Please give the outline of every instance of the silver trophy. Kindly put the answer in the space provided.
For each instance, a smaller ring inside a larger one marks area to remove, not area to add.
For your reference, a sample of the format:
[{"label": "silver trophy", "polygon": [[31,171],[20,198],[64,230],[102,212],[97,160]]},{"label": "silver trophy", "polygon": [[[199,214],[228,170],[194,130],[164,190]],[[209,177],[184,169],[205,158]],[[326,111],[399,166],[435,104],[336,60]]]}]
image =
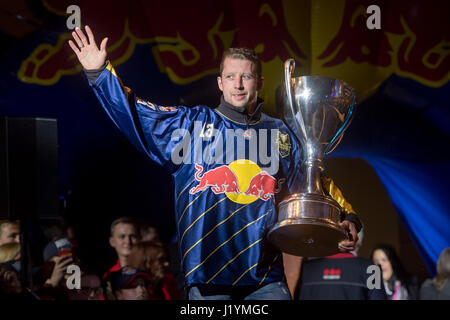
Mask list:
[{"label": "silver trophy", "polygon": [[291,195],[278,205],[278,220],[268,233],[269,240],[282,251],[294,255],[308,257],[321,257],[331,255],[339,252],[338,243],[348,238],[346,231],[339,225],[342,208],[336,201],[323,192],[321,180],[321,173],[324,169],[322,160],[325,154],[332,152],[341,140],[344,132],[350,123],[356,103],[356,94],[354,89],[344,82],[339,80],[322,76],[313,76],[291,77],[295,67],[294,59],[288,59],[285,63],[285,85],[278,96],[278,105],[281,109],[281,118],[292,131],[302,146],[304,161],[302,165],[303,177],[301,183],[302,189],[300,193]]}]

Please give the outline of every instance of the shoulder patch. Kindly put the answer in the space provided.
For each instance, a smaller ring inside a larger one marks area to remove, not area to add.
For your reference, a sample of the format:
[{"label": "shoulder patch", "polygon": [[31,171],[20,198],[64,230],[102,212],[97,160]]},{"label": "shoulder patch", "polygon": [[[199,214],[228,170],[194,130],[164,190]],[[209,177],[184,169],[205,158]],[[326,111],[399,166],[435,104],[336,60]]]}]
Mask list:
[{"label": "shoulder patch", "polygon": [[177,111],[177,108],[170,106],[159,106],[159,110],[162,111],[168,112],[173,111]]},{"label": "shoulder patch", "polygon": [[291,143],[289,134],[284,134],[280,132],[279,131],[278,142],[278,147],[280,156],[283,158],[289,155],[291,150]]},{"label": "shoulder patch", "polygon": [[137,103],[145,106],[155,111],[156,111],[156,108],[154,104],[148,101],[143,100],[137,97],[136,100]]}]

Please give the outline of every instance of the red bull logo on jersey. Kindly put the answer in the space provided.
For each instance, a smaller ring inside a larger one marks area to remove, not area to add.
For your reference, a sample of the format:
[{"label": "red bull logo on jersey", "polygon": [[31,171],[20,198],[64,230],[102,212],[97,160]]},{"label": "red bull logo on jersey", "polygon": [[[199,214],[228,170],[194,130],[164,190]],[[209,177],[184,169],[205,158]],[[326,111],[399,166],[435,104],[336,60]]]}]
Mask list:
[{"label": "red bull logo on jersey", "polygon": [[243,204],[247,204],[255,201],[259,199],[266,201],[270,199],[277,193],[281,191],[285,179],[279,179],[277,184],[277,179],[263,170],[255,163],[246,159],[241,159],[235,161],[228,165],[223,165],[209,170],[203,173],[204,167],[199,164],[195,164],[196,172],[195,179],[199,183],[190,189],[189,194],[195,194],[209,189],[215,194],[224,194],[232,201]]},{"label": "red bull logo on jersey", "polygon": [[199,183],[196,187],[191,189],[190,192],[192,194],[202,191],[210,187],[212,191],[216,194],[227,193],[234,193],[239,194],[240,192],[238,184],[238,180],[236,176],[232,170],[228,166],[224,165],[217,168],[212,169],[200,176],[203,170],[203,166],[195,164],[196,171],[195,178]]},{"label": "red bull logo on jersey", "polygon": [[253,177],[247,190],[244,194],[247,195],[252,195],[260,198],[266,202],[270,197],[276,193],[280,192],[281,188],[281,184],[284,183],[285,179],[281,179],[278,181],[279,185],[276,189],[276,179],[263,170],[262,172]]}]

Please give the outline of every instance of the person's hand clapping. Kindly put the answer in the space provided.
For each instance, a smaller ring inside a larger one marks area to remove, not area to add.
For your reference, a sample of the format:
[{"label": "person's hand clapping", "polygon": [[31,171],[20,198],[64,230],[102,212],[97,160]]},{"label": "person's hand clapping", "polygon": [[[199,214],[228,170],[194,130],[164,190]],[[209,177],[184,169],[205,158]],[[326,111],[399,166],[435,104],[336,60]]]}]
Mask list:
[{"label": "person's hand clapping", "polygon": [[107,37],[103,39],[100,45],[100,48],[97,47],[94,36],[89,26],[84,27],[88,37],[88,39],[84,33],[81,29],[77,27],[72,33],[73,39],[75,40],[76,44],[71,40],[68,42],[70,46],[75,53],[78,59],[84,68],[84,69],[89,70],[98,69],[103,66],[106,60],[106,46],[108,39]]}]

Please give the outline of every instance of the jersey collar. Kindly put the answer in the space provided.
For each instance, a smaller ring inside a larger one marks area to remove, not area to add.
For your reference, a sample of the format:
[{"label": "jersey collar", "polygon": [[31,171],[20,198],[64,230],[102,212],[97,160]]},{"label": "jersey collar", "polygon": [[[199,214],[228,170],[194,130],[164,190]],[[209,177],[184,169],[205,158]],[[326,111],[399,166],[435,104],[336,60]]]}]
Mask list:
[{"label": "jersey collar", "polygon": [[215,109],[217,111],[229,119],[236,122],[243,124],[249,125],[256,124],[260,120],[261,116],[261,112],[264,102],[262,99],[258,98],[257,102],[257,106],[252,114],[248,114],[248,113],[246,108],[242,108],[236,107],[229,103],[225,101],[222,94],[220,105]]}]

